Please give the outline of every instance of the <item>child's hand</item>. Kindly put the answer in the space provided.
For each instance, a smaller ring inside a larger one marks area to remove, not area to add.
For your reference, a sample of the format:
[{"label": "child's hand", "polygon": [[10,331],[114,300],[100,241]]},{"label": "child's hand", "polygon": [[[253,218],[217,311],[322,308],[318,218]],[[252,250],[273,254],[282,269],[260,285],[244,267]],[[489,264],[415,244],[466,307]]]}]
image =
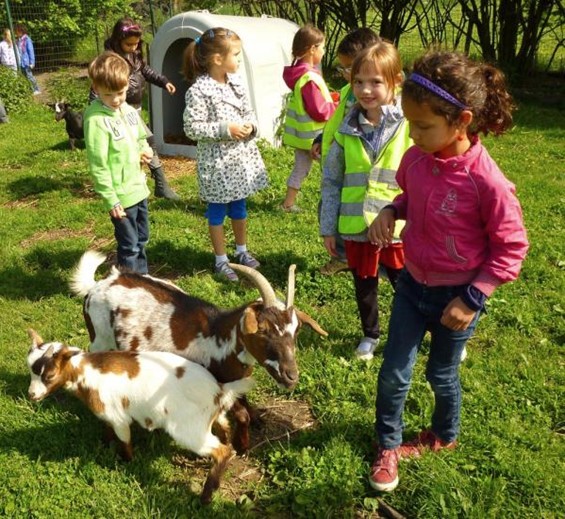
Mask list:
[{"label": "child's hand", "polygon": [[246,123],[242,125],[235,123],[228,123],[228,129],[231,136],[236,140],[243,140],[247,138],[251,134],[253,130],[253,125],[250,123]]},{"label": "child's hand", "polygon": [[120,219],[127,216],[127,215],[123,208],[121,204],[118,204],[112,208],[109,212],[109,213],[111,217],[116,219]]},{"label": "child's hand", "polygon": [[151,149],[146,149],[141,152],[140,159],[142,163],[149,164],[151,161],[153,157],[153,150]]},{"label": "child's hand", "polygon": [[444,310],[440,323],[453,331],[461,331],[466,330],[471,323],[476,313],[475,311],[470,309],[463,301],[460,297],[456,297],[450,302]]},{"label": "child's hand", "polygon": [[249,137],[253,132],[254,128],[253,124],[252,124],[248,122],[243,125],[245,130],[248,132],[246,136],[247,137]]},{"label": "child's hand", "polygon": [[172,95],[176,92],[176,88],[172,83],[168,82],[165,86],[165,88],[168,92],[168,93]]},{"label": "child's hand", "polygon": [[335,236],[325,236],[323,237],[324,245],[330,256],[337,257],[338,255],[336,249],[336,243]]},{"label": "child's hand", "polygon": [[380,211],[377,217],[371,224],[368,231],[368,238],[371,243],[381,248],[388,246],[392,243],[393,239],[395,224],[394,210],[390,208],[385,208]]},{"label": "child's hand", "polygon": [[314,142],[310,150],[310,155],[313,160],[320,160],[321,156],[321,143],[317,142]]}]

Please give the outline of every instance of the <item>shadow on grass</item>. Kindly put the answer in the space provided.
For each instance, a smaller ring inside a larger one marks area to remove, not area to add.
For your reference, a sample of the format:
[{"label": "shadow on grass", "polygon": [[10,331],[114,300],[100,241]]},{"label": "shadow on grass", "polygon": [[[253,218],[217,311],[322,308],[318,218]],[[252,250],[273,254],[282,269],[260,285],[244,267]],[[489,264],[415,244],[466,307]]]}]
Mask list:
[{"label": "shadow on grass", "polygon": [[[68,139],[66,139],[48,148],[53,151],[59,151],[72,153],[73,152],[70,147],[70,143]],[[75,147],[79,150],[85,150],[86,148],[84,140],[78,138],[75,142]]]},{"label": "shadow on grass", "polygon": [[79,197],[83,197],[87,188],[82,177],[77,175],[76,171],[57,172],[54,176],[27,176],[16,180],[6,185],[7,190],[11,195],[13,200],[21,203],[25,203],[26,199],[36,197],[44,193],[66,190],[73,192]]}]

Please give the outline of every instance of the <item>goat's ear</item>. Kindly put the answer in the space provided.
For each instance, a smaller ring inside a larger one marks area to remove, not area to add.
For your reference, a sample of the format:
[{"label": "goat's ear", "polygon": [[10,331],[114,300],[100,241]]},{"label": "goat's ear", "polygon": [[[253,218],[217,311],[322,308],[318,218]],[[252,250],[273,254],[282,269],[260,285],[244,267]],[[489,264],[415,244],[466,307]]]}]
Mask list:
[{"label": "goat's ear", "polygon": [[43,344],[44,344],[44,340],[39,335],[36,331],[30,328],[29,330],[28,328],[28,334],[32,341],[32,348],[37,348]]},{"label": "goat's ear", "polygon": [[305,324],[309,326],[316,332],[320,335],[326,337],[328,336],[328,333],[323,329],[321,327],[313,318],[304,312],[294,308],[300,321]]},{"label": "goat's ear", "polygon": [[77,354],[77,351],[72,349],[65,346],[58,353],[63,360],[66,361],[72,357]]},{"label": "goat's ear", "polygon": [[251,307],[247,307],[244,312],[242,322],[242,329],[243,333],[248,334],[253,334],[257,333],[258,329],[258,324],[256,315],[255,310]]}]

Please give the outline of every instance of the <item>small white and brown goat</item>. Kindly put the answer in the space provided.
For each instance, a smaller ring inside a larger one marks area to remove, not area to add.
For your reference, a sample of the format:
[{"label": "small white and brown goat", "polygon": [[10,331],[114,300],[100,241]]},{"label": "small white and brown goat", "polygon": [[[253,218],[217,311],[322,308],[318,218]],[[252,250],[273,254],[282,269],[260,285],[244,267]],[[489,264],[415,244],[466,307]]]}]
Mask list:
[{"label": "small white and brown goat", "polygon": [[55,342],[45,343],[33,329],[28,331],[33,343],[26,359],[32,376],[28,391],[29,399],[38,402],[62,387],[81,399],[97,417],[107,424],[119,442],[121,457],[128,462],[133,456],[130,427],[134,421],[147,430],[163,429],[181,446],[199,455],[212,458],[213,462],[201,494],[201,502],[206,505],[210,502],[229,461],[234,453],[229,443],[224,443],[212,433],[212,424],[218,424],[224,442],[228,437],[228,425],[224,415],[236,399],[251,389],[253,382],[249,377],[220,385],[210,372],[200,365],[174,354],[165,352],[125,352],[121,351],[87,352]]},{"label": "small white and brown goat", "polygon": [[[328,335],[314,319],[294,307],[294,266],[290,267],[286,304],[277,299],[274,290],[264,276],[255,270],[239,265],[231,265],[251,280],[263,298],[232,310],[222,310],[213,304],[188,294],[169,282],[148,276],[125,272],[113,267],[109,275],[97,282],[94,274],[106,257],[97,251],[86,251],[71,278],[71,288],[74,293],[85,297],[83,311],[91,342],[90,350],[113,349],[140,351],[170,351],[203,365],[222,383],[230,382],[250,376],[255,363],[261,365],[283,387],[291,389],[297,384],[299,375],[295,353],[296,337],[301,323],[307,324],[323,336]],[[253,412],[245,397],[237,401],[232,411],[236,424],[232,443],[238,452],[243,452],[249,448],[249,425]]]}]

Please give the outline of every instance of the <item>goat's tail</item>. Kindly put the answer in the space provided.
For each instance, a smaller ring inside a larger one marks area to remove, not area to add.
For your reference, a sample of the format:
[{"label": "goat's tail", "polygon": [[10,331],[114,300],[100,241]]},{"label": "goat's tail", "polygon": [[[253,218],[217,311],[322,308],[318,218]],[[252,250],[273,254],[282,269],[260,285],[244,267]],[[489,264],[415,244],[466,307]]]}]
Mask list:
[{"label": "goat's tail", "polygon": [[80,260],[71,277],[70,286],[72,293],[85,297],[91,289],[95,286],[96,282],[94,275],[98,267],[106,260],[106,256],[99,252],[92,250],[87,250],[80,259]]},{"label": "goat's tail", "polygon": [[230,409],[237,398],[247,393],[255,386],[255,382],[251,377],[235,380],[237,381],[222,384],[222,393],[220,397],[220,407],[225,410]]}]

